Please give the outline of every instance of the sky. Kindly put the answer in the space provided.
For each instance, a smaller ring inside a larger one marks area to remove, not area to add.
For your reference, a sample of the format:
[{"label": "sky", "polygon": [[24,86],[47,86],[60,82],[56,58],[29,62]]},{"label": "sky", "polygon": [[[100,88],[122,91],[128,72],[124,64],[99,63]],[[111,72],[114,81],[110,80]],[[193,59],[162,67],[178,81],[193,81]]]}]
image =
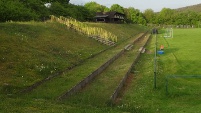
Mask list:
[{"label": "sky", "polygon": [[201,0],[70,0],[70,3],[77,5],[83,5],[88,2],[94,1],[98,3],[99,4],[103,5],[110,8],[110,6],[114,4],[118,4],[124,7],[124,8],[133,7],[136,9],[138,9],[142,12],[146,10],[147,9],[151,9],[155,11],[155,12],[159,12],[163,9],[161,8],[169,8],[174,9],[183,7],[188,6],[199,4],[201,3]]}]

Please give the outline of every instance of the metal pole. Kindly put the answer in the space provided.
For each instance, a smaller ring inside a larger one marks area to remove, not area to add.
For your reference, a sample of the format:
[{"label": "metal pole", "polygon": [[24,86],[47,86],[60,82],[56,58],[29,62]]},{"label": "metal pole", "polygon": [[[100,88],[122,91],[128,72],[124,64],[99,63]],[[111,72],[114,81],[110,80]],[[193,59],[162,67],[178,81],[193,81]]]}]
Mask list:
[{"label": "metal pole", "polygon": [[154,63],[154,89],[156,89],[156,64],[157,58],[156,60],[157,54],[157,37],[155,33],[155,50]]},{"label": "metal pole", "polygon": [[156,89],[156,72],[154,72],[154,89]]},{"label": "metal pole", "polygon": [[166,77],[166,95],[168,95],[169,94],[168,89],[168,77]]},{"label": "metal pole", "polygon": [[172,29],[172,39],[173,37],[173,27]]}]

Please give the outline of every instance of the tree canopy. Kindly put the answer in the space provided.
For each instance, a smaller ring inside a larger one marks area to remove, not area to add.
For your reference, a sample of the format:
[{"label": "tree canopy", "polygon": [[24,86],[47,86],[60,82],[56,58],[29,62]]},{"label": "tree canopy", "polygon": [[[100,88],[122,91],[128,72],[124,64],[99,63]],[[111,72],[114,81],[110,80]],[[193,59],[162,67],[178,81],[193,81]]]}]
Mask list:
[{"label": "tree canopy", "polygon": [[103,12],[105,8],[106,7],[95,2],[89,2],[84,5],[86,8],[92,12]]},{"label": "tree canopy", "polygon": [[[69,1],[71,0],[0,0],[0,22],[3,22],[11,20],[14,21],[29,21],[31,20],[42,21],[49,18],[49,15],[63,16],[68,17],[72,17],[81,21],[92,21],[97,11],[98,12],[104,12],[115,11],[126,15],[125,22],[128,23],[141,24],[145,25],[149,24],[178,25],[198,25],[198,23],[200,23],[201,18],[201,14],[200,12],[192,11],[179,11],[167,8],[163,8],[160,12],[155,12],[151,9],[146,9],[143,13],[139,10],[134,8],[134,7],[125,8],[118,4],[114,4],[109,8],[103,5],[101,5],[95,2],[89,2],[84,5],[85,6],[70,4]],[[45,4],[47,3],[51,4],[50,7],[46,7]]]},{"label": "tree canopy", "polygon": [[149,23],[154,23],[154,21],[156,18],[156,16],[153,10],[151,9],[146,9],[143,14],[148,24]]},{"label": "tree canopy", "polygon": [[124,14],[124,8],[118,4],[113,4],[110,9],[112,11],[114,11]]}]

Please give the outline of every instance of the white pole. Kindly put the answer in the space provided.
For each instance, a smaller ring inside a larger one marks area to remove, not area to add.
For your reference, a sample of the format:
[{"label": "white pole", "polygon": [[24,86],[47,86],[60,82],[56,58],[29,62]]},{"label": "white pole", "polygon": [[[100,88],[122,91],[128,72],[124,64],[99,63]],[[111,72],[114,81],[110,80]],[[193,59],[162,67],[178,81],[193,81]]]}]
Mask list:
[{"label": "white pole", "polygon": [[172,39],[173,37],[173,27],[172,29]]}]

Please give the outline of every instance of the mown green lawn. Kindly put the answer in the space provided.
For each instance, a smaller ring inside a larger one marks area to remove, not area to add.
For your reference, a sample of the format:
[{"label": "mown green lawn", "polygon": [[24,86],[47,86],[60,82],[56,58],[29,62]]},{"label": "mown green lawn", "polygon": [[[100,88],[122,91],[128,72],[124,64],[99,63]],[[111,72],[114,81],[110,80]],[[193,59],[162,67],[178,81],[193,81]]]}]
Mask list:
[{"label": "mown green lawn", "polygon": [[165,54],[157,55],[157,87],[158,88],[154,89],[154,83],[153,79],[154,75],[153,73],[154,57],[155,36],[152,40],[147,49],[151,51],[151,54],[143,54],[137,65],[135,67],[134,73],[134,78],[131,83],[122,100],[122,104],[119,107],[129,112],[135,111],[140,112],[144,112],[151,113],[149,112],[158,113],[181,113],[186,112],[190,113],[201,112],[201,100],[199,96],[201,93],[201,89],[200,87],[201,83],[201,79],[183,78],[176,78],[168,79],[169,84],[168,85],[168,90],[169,94],[166,96],[165,82],[166,84],[166,76],[173,75],[189,76],[194,75],[201,75],[201,70],[198,68],[201,66],[200,47],[201,40],[200,39],[201,32],[200,31],[201,29],[174,29],[174,38],[163,38],[163,34],[160,34],[157,36],[158,40],[157,45],[158,50],[161,44],[165,46],[164,50]]}]

